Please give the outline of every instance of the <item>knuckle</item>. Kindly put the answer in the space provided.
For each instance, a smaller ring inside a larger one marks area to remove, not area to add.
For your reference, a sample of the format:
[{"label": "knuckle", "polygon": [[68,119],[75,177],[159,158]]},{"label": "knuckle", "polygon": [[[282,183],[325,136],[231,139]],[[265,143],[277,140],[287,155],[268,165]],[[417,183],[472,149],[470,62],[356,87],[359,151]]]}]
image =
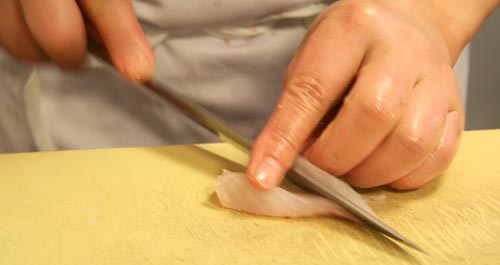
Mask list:
[{"label": "knuckle", "polygon": [[364,120],[371,124],[377,125],[382,124],[392,123],[396,122],[397,116],[397,105],[387,102],[382,102],[380,96],[371,96],[363,95],[365,96],[353,98],[354,97],[349,96],[344,99],[344,107],[352,109]]},{"label": "knuckle", "polygon": [[448,145],[440,146],[440,148],[431,154],[430,157],[434,162],[436,165],[439,174],[443,173],[446,170],[453,160],[457,149],[458,148],[454,145],[450,144]]},{"label": "knuckle", "polygon": [[412,175],[408,175],[390,184],[389,185],[393,188],[399,190],[409,190],[418,188],[424,185],[427,182],[421,181],[415,181],[415,177]]},{"label": "knuckle", "polygon": [[337,176],[341,176],[346,174],[350,169],[352,169],[353,165],[347,164],[341,157],[337,152],[330,152],[329,155],[324,156],[327,161],[329,166],[329,170],[327,170]]},{"label": "knuckle", "polygon": [[390,184],[390,186],[396,189],[402,190],[415,189],[420,187],[424,185],[433,179],[443,174],[452,162],[458,148],[458,142],[451,143],[441,143],[437,149],[436,149],[428,156],[426,161],[418,168],[412,173]]},{"label": "knuckle", "polygon": [[354,187],[361,188],[371,188],[377,186],[377,185],[373,183],[373,179],[375,179],[379,178],[379,175],[375,172],[371,173],[368,177],[366,174],[361,174],[355,169],[349,172],[348,172],[346,176],[345,175],[345,180],[351,185]]},{"label": "knuckle", "polygon": [[[340,17],[340,23],[348,29],[353,29],[361,27],[367,25],[371,25],[373,22],[378,20],[377,17],[381,15],[382,11],[381,7],[375,3],[368,1],[345,1],[340,3],[337,7],[342,10]],[[335,8],[334,4],[331,8]],[[324,18],[327,19],[328,15]]]},{"label": "knuckle", "polygon": [[299,152],[300,146],[296,143],[294,135],[291,131],[280,126],[274,126],[270,131],[269,136],[268,134],[269,139],[268,139],[270,143],[274,143],[275,147],[273,151],[278,158],[281,153],[293,153],[295,154]]},{"label": "knuckle", "polygon": [[400,148],[402,150],[402,154],[408,157],[421,157],[427,154],[431,145],[428,137],[423,132],[419,131],[414,132],[398,133],[396,137],[397,144]]},{"label": "knuckle", "polygon": [[316,113],[323,113],[329,102],[328,95],[328,89],[325,83],[319,78],[315,77],[311,75],[299,75],[294,77],[288,82],[287,89],[288,100],[293,106],[299,110],[309,114]]}]

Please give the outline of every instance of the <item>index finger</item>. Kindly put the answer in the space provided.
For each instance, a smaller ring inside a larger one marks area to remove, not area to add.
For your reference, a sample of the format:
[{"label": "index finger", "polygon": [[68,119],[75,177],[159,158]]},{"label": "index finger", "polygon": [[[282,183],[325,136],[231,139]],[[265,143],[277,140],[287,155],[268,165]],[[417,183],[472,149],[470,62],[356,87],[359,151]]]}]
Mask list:
[{"label": "index finger", "polygon": [[154,60],[152,50],[140,26],[134,11],[130,0],[78,0],[86,16],[91,22],[108,51],[112,61],[116,68],[128,79],[134,81],[145,81],[152,78],[154,67]]},{"label": "index finger", "polygon": [[[247,172],[248,177],[255,187],[262,189],[267,189],[277,185],[291,166],[301,147],[322,118],[339,100],[351,83],[363,59],[365,48],[363,38],[356,30],[350,30],[351,25],[342,25],[342,19],[337,19],[338,23],[318,23],[317,26],[304,42],[300,50],[295,56],[289,68],[284,90],[272,115],[254,144]],[[327,18],[323,17],[319,19],[336,19],[335,15]]]}]

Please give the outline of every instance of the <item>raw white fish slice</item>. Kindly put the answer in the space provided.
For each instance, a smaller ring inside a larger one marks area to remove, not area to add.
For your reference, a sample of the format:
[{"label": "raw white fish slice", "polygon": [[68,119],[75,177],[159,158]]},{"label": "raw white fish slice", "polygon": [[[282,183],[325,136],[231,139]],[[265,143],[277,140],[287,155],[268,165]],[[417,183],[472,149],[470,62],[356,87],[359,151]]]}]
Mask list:
[{"label": "raw white fish slice", "polygon": [[222,174],[215,180],[216,192],[217,196],[222,206],[228,208],[252,214],[276,217],[300,217],[323,216],[337,216],[358,222],[359,220],[337,204],[323,197],[307,192],[290,182],[286,180],[278,187],[268,191],[259,190],[253,187],[244,173],[234,172],[224,170]]}]

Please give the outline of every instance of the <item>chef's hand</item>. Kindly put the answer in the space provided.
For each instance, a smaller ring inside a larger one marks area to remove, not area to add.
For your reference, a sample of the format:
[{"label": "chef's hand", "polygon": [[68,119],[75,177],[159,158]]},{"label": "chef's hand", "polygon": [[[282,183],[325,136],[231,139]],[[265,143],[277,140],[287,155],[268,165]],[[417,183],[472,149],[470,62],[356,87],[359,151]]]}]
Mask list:
[{"label": "chef's hand", "polygon": [[87,51],[87,32],[106,47],[116,68],[128,79],[134,81],[141,81],[150,79],[153,73],[154,65],[153,53],[139,25],[130,1],[124,0],[1,0],[0,5],[0,47],[2,47],[13,56],[23,61],[36,62],[50,59],[63,68],[72,68],[82,64],[86,57]]},{"label": "chef's hand", "polygon": [[288,68],[284,82],[284,90],[273,114],[256,141],[252,152],[247,174],[254,186],[263,190],[277,186],[300,152],[313,163],[332,174],[343,178],[353,186],[366,188],[387,184],[398,189],[410,189],[419,187],[444,171],[450,164],[459,144],[459,139],[464,126],[464,114],[460,99],[459,89],[452,68],[460,52],[487,16],[498,5],[498,1],[404,1],[344,1],[335,3],[315,20]]}]

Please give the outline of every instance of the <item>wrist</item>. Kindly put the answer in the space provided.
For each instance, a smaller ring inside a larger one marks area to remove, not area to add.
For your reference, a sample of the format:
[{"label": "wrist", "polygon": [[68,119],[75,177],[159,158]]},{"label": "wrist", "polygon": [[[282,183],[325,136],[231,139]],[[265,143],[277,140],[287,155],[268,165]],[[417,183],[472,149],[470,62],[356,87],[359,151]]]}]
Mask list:
[{"label": "wrist", "polygon": [[499,6],[500,0],[479,0],[475,1],[465,0],[423,0],[419,1],[413,1],[413,5],[417,7],[430,18],[431,22],[435,24],[440,32],[448,48],[448,54],[451,63],[454,64],[462,50],[471,40],[491,13]]}]

